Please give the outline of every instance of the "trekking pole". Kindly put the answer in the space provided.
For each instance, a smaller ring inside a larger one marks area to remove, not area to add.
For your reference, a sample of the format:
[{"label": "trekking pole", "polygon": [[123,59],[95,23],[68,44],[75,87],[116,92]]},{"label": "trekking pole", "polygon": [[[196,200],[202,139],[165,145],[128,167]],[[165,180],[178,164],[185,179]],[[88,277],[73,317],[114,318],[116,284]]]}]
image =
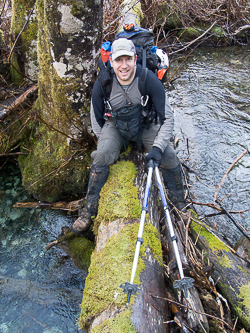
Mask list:
[{"label": "trekking pole", "polygon": [[188,298],[187,289],[191,288],[193,285],[194,279],[187,277],[184,276],[183,269],[177,244],[177,238],[175,234],[174,233],[173,225],[172,224],[168,206],[165,195],[158,167],[156,165],[155,167],[155,172],[159,188],[160,191],[163,204],[165,213],[167,219],[170,236],[172,241],[178,268],[180,275],[181,280],[176,280],[173,285],[174,287],[184,291],[185,293],[186,298]]},{"label": "trekking pole", "polygon": [[153,160],[150,160],[148,164],[148,173],[146,187],[145,191],[143,204],[139,228],[134,257],[131,276],[130,283],[126,282],[121,284],[120,286],[123,290],[124,293],[128,294],[126,306],[128,307],[130,300],[131,295],[136,295],[136,293],[141,290],[140,289],[139,285],[133,283],[134,281],[136,271],[138,263],[140,248],[140,247],[143,242],[143,238],[142,238],[144,226],[145,218],[146,214],[148,210],[147,205],[148,207],[148,202],[149,192],[151,184],[153,169],[154,165]]}]

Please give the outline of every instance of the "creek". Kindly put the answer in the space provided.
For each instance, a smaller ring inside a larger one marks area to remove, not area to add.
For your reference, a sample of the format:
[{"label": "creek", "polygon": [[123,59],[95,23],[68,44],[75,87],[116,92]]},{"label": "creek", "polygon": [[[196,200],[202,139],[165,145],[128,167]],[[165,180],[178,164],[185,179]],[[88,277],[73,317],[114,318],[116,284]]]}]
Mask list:
[{"label": "creek", "polygon": [[21,186],[21,175],[16,165],[10,164],[0,169],[0,256],[1,260],[0,271],[0,333],[33,333],[37,332],[48,333],[55,333],[78,332],[76,324],[80,309],[86,273],[76,268],[70,258],[60,249],[56,248],[46,251],[45,246],[58,237],[63,226],[71,226],[73,222],[72,217],[61,211],[11,208],[16,201],[32,201]]},{"label": "creek", "polygon": [[[241,47],[232,46],[220,48],[200,48],[191,54],[181,68],[179,78],[174,81],[169,93],[170,102],[174,110],[175,122],[175,137],[180,139],[178,149],[178,155],[190,167],[198,173],[198,179],[194,173],[189,173],[188,179],[193,200],[203,203],[213,203],[215,191],[232,162],[246,149],[250,150],[250,50],[249,46]],[[228,195],[223,201],[223,205],[227,210],[238,211],[250,209],[250,156],[248,152],[229,173],[219,191],[218,196],[221,199]],[[216,216],[206,220],[206,223],[217,229],[234,245],[241,235],[230,219],[224,216]],[[246,229],[250,230],[250,211],[234,215],[237,221],[243,225]],[[194,205],[200,215],[214,213],[214,210],[205,206]],[[184,60],[180,59],[179,64]]]},{"label": "creek", "polygon": [[[11,207],[16,201],[31,201],[22,187],[20,173],[16,165],[9,164],[0,169],[0,252],[1,256],[0,275],[0,333],[63,332],[78,332],[76,323],[80,308],[86,273],[76,268],[70,258],[60,248],[54,248],[46,252],[45,246],[57,238],[63,225],[71,226],[75,217],[60,211],[20,209]],[[193,173],[187,174],[193,200],[205,203],[212,203],[216,188],[229,166],[246,148],[250,149],[250,90],[249,86],[250,70],[250,47],[233,47],[221,48],[201,48],[192,53],[181,68],[179,76],[170,87],[168,93],[175,117],[175,137],[179,138],[178,153],[180,159],[184,159],[186,164],[197,172],[199,178]],[[241,210],[250,208],[250,155],[246,154],[230,172],[219,192],[219,198],[232,194],[222,202],[228,210]],[[224,216],[215,216],[205,221],[224,235],[235,245],[241,234],[229,219]],[[246,229],[250,229],[250,212],[234,216]],[[199,214],[207,214],[215,211],[205,206],[195,206]],[[173,68],[182,62],[183,58],[173,63]]]}]

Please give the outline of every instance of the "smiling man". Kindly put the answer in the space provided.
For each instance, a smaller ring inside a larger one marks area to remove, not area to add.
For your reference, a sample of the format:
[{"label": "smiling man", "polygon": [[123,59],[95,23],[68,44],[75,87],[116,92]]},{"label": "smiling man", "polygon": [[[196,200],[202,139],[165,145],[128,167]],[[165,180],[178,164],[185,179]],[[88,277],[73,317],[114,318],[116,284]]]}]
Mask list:
[{"label": "smiling man", "polygon": [[113,42],[111,49],[111,64],[113,72],[109,86],[104,86],[99,78],[93,88],[91,103],[91,119],[92,129],[98,138],[97,149],[91,155],[93,162],[90,169],[90,175],[85,206],[81,215],[73,224],[73,231],[78,232],[84,232],[89,228],[92,222],[92,218],[96,216],[98,208],[99,193],[108,178],[109,166],[118,159],[121,149],[127,146],[130,141],[136,142],[139,149],[143,147],[148,153],[146,157],[146,162],[152,159],[160,166],[164,181],[171,201],[180,210],[185,207],[184,195],[180,165],[171,141],[174,123],[172,110],[169,104],[163,85],[154,73],[149,70],[144,71],[137,63],[136,49],[132,41],[121,37]]}]

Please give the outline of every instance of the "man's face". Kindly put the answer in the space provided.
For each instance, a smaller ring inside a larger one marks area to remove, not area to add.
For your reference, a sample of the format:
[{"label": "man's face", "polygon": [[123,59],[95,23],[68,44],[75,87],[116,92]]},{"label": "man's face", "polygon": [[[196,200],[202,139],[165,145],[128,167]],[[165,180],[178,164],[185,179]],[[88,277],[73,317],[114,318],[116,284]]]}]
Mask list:
[{"label": "man's face", "polygon": [[124,55],[126,56],[121,56],[117,58],[113,61],[111,61],[111,65],[113,68],[117,78],[120,84],[125,85],[129,85],[133,80],[135,75],[136,65],[136,56],[131,57]]}]

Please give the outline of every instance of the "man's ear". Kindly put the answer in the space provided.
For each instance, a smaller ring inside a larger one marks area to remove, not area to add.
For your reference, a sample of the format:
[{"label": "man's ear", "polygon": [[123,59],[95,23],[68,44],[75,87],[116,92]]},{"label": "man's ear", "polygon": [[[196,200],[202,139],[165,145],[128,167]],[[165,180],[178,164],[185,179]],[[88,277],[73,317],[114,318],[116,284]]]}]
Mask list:
[{"label": "man's ear", "polygon": [[135,62],[137,62],[137,55],[135,55]]},{"label": "man's ear", "polygon": [[113,63],[111,57],[109,58],[111,66],[112,67],[113,67]]}]

